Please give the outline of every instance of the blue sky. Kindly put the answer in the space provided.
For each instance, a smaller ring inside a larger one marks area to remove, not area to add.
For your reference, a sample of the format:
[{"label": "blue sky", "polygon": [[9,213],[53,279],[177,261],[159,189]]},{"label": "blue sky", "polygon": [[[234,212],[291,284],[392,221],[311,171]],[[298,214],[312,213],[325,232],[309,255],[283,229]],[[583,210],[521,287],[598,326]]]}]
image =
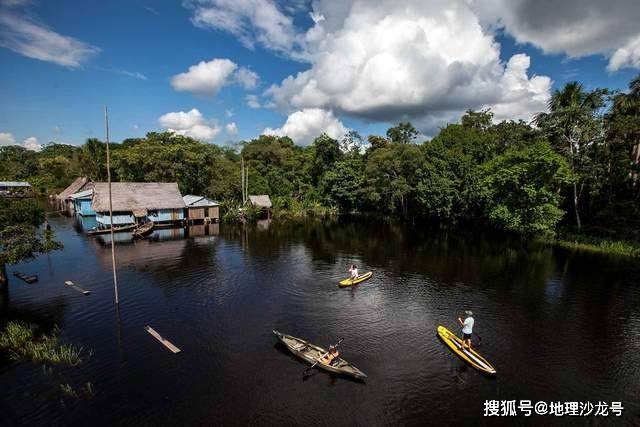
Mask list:
[{"label": "blue sky", "polygon": [[[360,108],[360,93],[353,87],[344,89],[344,95],[331,92],[298,99],[316,81],[321,81],[327,74],[321,58],[333,55],[336,69],[332,80],[339,79],[343,64],[334,58],[350,60],[343,50],[344,43],[329,48],[296,41],[314,26],[327,25],[323,30],[327,41],[333,33],[361,35],[357,27],[340,27],[342,18],[330,18],[331,1],[315,10],[307,1],[272,4],[269,0],[239,1],[246,8],[272,6],[281,14],[276,32],[249,13],[217,0],[196,0],[191,4],[174,1],[10,1],[5,1],[0,12],[12,19],[25,20],[60,36],[71,38],[97,51],[75,66],[61,65],[53,60],[29,57],[12,43],[12,31],[21,31],[0,21],[0,134],[10,134],[17,144],[33,136],[40,144],[52,141],[79,145],[91,137],[104,138],[102,105],[109,107],[111,139],[117,141],[130,137],[142,137],[146,132],[163,130],[159,118],[168,113],[198,110],[203,125],[218,132],[208,142],[221,144],[255,137],[268,128],[275,133],[289,132],[304,144],[308,133],[326,127],[330,134],[347,129],[357,129],[361,134],[384,133],[391,123],[403,118],[412,120],[427,133],[434,127],[456,119],[466,101],[469,109],[494,103],[498,111],[520,110],[526,115],[534,107],[519,101],[516,109],[504,99],[508,94],[461,101],[454,106],[442,101],[442,92],[454,99],[460,88],[446,87],[437,97],[426,88],[409,103],[394,95],[399,89],[382,88],[379,102]],[[549,77],[552,82],[549,87],[525,89],[532,92],[522,98],[534,98],[573,80],[581,81],[587,88],[604,87],[623,90],[638,70],[632,66],[623,66],[612,72],[606,69],[618,46],[594,47],[593,52],[574,58],[571,47],[549,47],[549,41],[542,38],[523,43],[524,24],[514,19],[515,23],[497,30],[484,26],[484,33],[495,45],[485,42],[477,49],[497,50],[502,66],[515,54],[525,54],[530,60],[524,82],[536,75]],[[202,61],[215,59],[226,59],[259,75],[258,87],[248,88],[235,82],[231,73],[215,96],[203,96],[195,91],[178,91],[172,84],[172,78]],[[203,25],[193,25],[197,16],[207,17],[206,11],[223,12],[245,26],[243,32],[225,22],[215,20]],[[314,77],[290,90],[284,88],[283,79],[309,70]],[[401,68],[404,60],[412,68],[416,62],[412,54],[427,62],[432,56],[422,58],[417,48],[389,61]],[[418,85],[434,76],[431,86],[438,86],[443,77],[435,72],[419,79]],[[262,108],[249,108],[246,95],[258,95]],[[280,30],[291,33],[291,41],[281,43],[276,39]],[[460,79],[471,76],[465,87],[471,88],[480,77],[472,77],[472,71],[460,75]],[[500,75],[495,75],[498,90],[509,91]],[[327,15],[317,25],[309,16],[310,12]],[[354,76],[354,85],[372,77],[364,74]],[[417,85],[410,80],[415,73],[409,68],[407,86]],[[464,56],[464,61],[482,62],[482,58]],[[237,134],[224,128],[231,123],[237,126]],[[52,55],[67,53],[53,45]],[[290,18],[291,26],[281,25],[284,18]],[[310,109],[323,110],[311,118]],[[374,92],[380,83],[377,79],[370,89]],[[275,91],[264,93],[272,84],[277,87]],[[461,12],[461,20],[474,18]],[[464,37],[480,37],[475,32]],[[480,67],[495,66],[495,61]]]}]

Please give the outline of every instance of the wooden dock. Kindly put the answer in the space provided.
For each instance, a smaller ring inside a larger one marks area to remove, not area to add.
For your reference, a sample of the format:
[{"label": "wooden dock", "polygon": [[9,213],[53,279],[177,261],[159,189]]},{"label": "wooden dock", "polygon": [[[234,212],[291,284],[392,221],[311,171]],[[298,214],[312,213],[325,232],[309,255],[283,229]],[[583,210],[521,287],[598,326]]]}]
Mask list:
[{"label": "wooden dock", "polygon": [[154,329],[147,325],[143,328],[167,348],[175,354],[176,353],[180,352],[181,350],[174,345],[172,343],[165,339],[157,332]]},{"label": "wooden dock", "polygon": [[90,291],[82,289],[82,288],[74,284],[72,281],[68,280],[69,281],[65,281],[65,285],[66,285],[72,288],[77,291],[82,293],[85,295],[90,295],[91,293]]}]

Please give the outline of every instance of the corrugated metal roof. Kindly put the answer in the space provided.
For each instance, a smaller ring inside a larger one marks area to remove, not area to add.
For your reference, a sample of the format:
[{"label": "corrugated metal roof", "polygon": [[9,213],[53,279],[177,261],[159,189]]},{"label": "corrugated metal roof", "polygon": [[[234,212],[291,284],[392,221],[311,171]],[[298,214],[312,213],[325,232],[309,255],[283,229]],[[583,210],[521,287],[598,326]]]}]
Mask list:
[{"label": "corrugated metal roof", "polygon": [[214,207],[219,206],[219,202],[211,200],[203,196],[189,195],[184,195],[183,199],[185,203],[188,207]]},{"label": "corrugated metal roof", "polygon": [[[112,184],[112,202],[114,211],[130,211],[146,209],[150,210],[163,209],[177,209],[186,207],[179,190],[177,183],[146,183],[116,182]],[[92,204],[93,209],[97,212],[104,212],[109,210],[109,202],[108,183],[95,183]]]},{"label": "corrugated metal roof", "polygon": [[70,195],[69,198],[73,199],[90,198],[93,194],[93,189],[88,189],[90,190],[86,190],[76,193]]},{"label": "corrugated metal roof", "polygon": [[87,177],[78,177],[64,190],[55,197],[60,200],[64,200],[68,198],[72,194],[79,192],[85,184],[89,181]]},{"label": "corrugated metal roof", "polygon": [[31,187],[31,184],[27,182],[6,181],[5,181],[0,181],[0,186],[3,187]]}]

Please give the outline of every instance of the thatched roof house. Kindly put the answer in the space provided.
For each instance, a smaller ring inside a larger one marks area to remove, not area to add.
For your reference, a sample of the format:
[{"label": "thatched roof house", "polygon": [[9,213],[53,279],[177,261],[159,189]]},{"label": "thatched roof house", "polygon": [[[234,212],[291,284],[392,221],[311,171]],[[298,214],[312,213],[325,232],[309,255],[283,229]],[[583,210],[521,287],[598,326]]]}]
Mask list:
[{"label": "thatched roof house", "polygon": [[89,189],[91,182],[87,177],[78,177],[64,190],[56,196],[56,200],[62,201],[67,200],[72,194],[80,192],[82,190]]},{"label": "thatched roof house", "polygon": [[[142,217],[147,216],[149,210],[165,210],[184,209],[186,206],[178,187],[178,183],[145,183],[117,182],[112,184],[112,203],[114,212],[132,212],[135,217]],[[92,204],[93,209],[97,212],[105,212],[109,211],[109,194],[108,183],[95,183]]]},{"label": "thatched roof house", "polygon": [[265,209],[269,209],[272,207],[272,203],[268,195],[249,195],[249,202],[253,205],[257,207]]}]

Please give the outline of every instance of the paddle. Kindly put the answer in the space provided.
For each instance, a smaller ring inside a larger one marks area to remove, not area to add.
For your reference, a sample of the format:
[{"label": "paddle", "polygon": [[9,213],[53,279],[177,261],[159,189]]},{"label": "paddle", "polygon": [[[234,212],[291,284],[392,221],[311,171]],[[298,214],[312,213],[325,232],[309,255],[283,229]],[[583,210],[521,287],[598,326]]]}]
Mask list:
[{"label": "paddle", "polygon": [[[317,363],[329,354],[329,352],[326,352],[321,358],[312,365],[304,370],[303,373],[303,377],[305,376],[308,371],[315,367]],[[344,339],[345,338],[340,338],[338,342],[332,347],[336,348]]]}]

